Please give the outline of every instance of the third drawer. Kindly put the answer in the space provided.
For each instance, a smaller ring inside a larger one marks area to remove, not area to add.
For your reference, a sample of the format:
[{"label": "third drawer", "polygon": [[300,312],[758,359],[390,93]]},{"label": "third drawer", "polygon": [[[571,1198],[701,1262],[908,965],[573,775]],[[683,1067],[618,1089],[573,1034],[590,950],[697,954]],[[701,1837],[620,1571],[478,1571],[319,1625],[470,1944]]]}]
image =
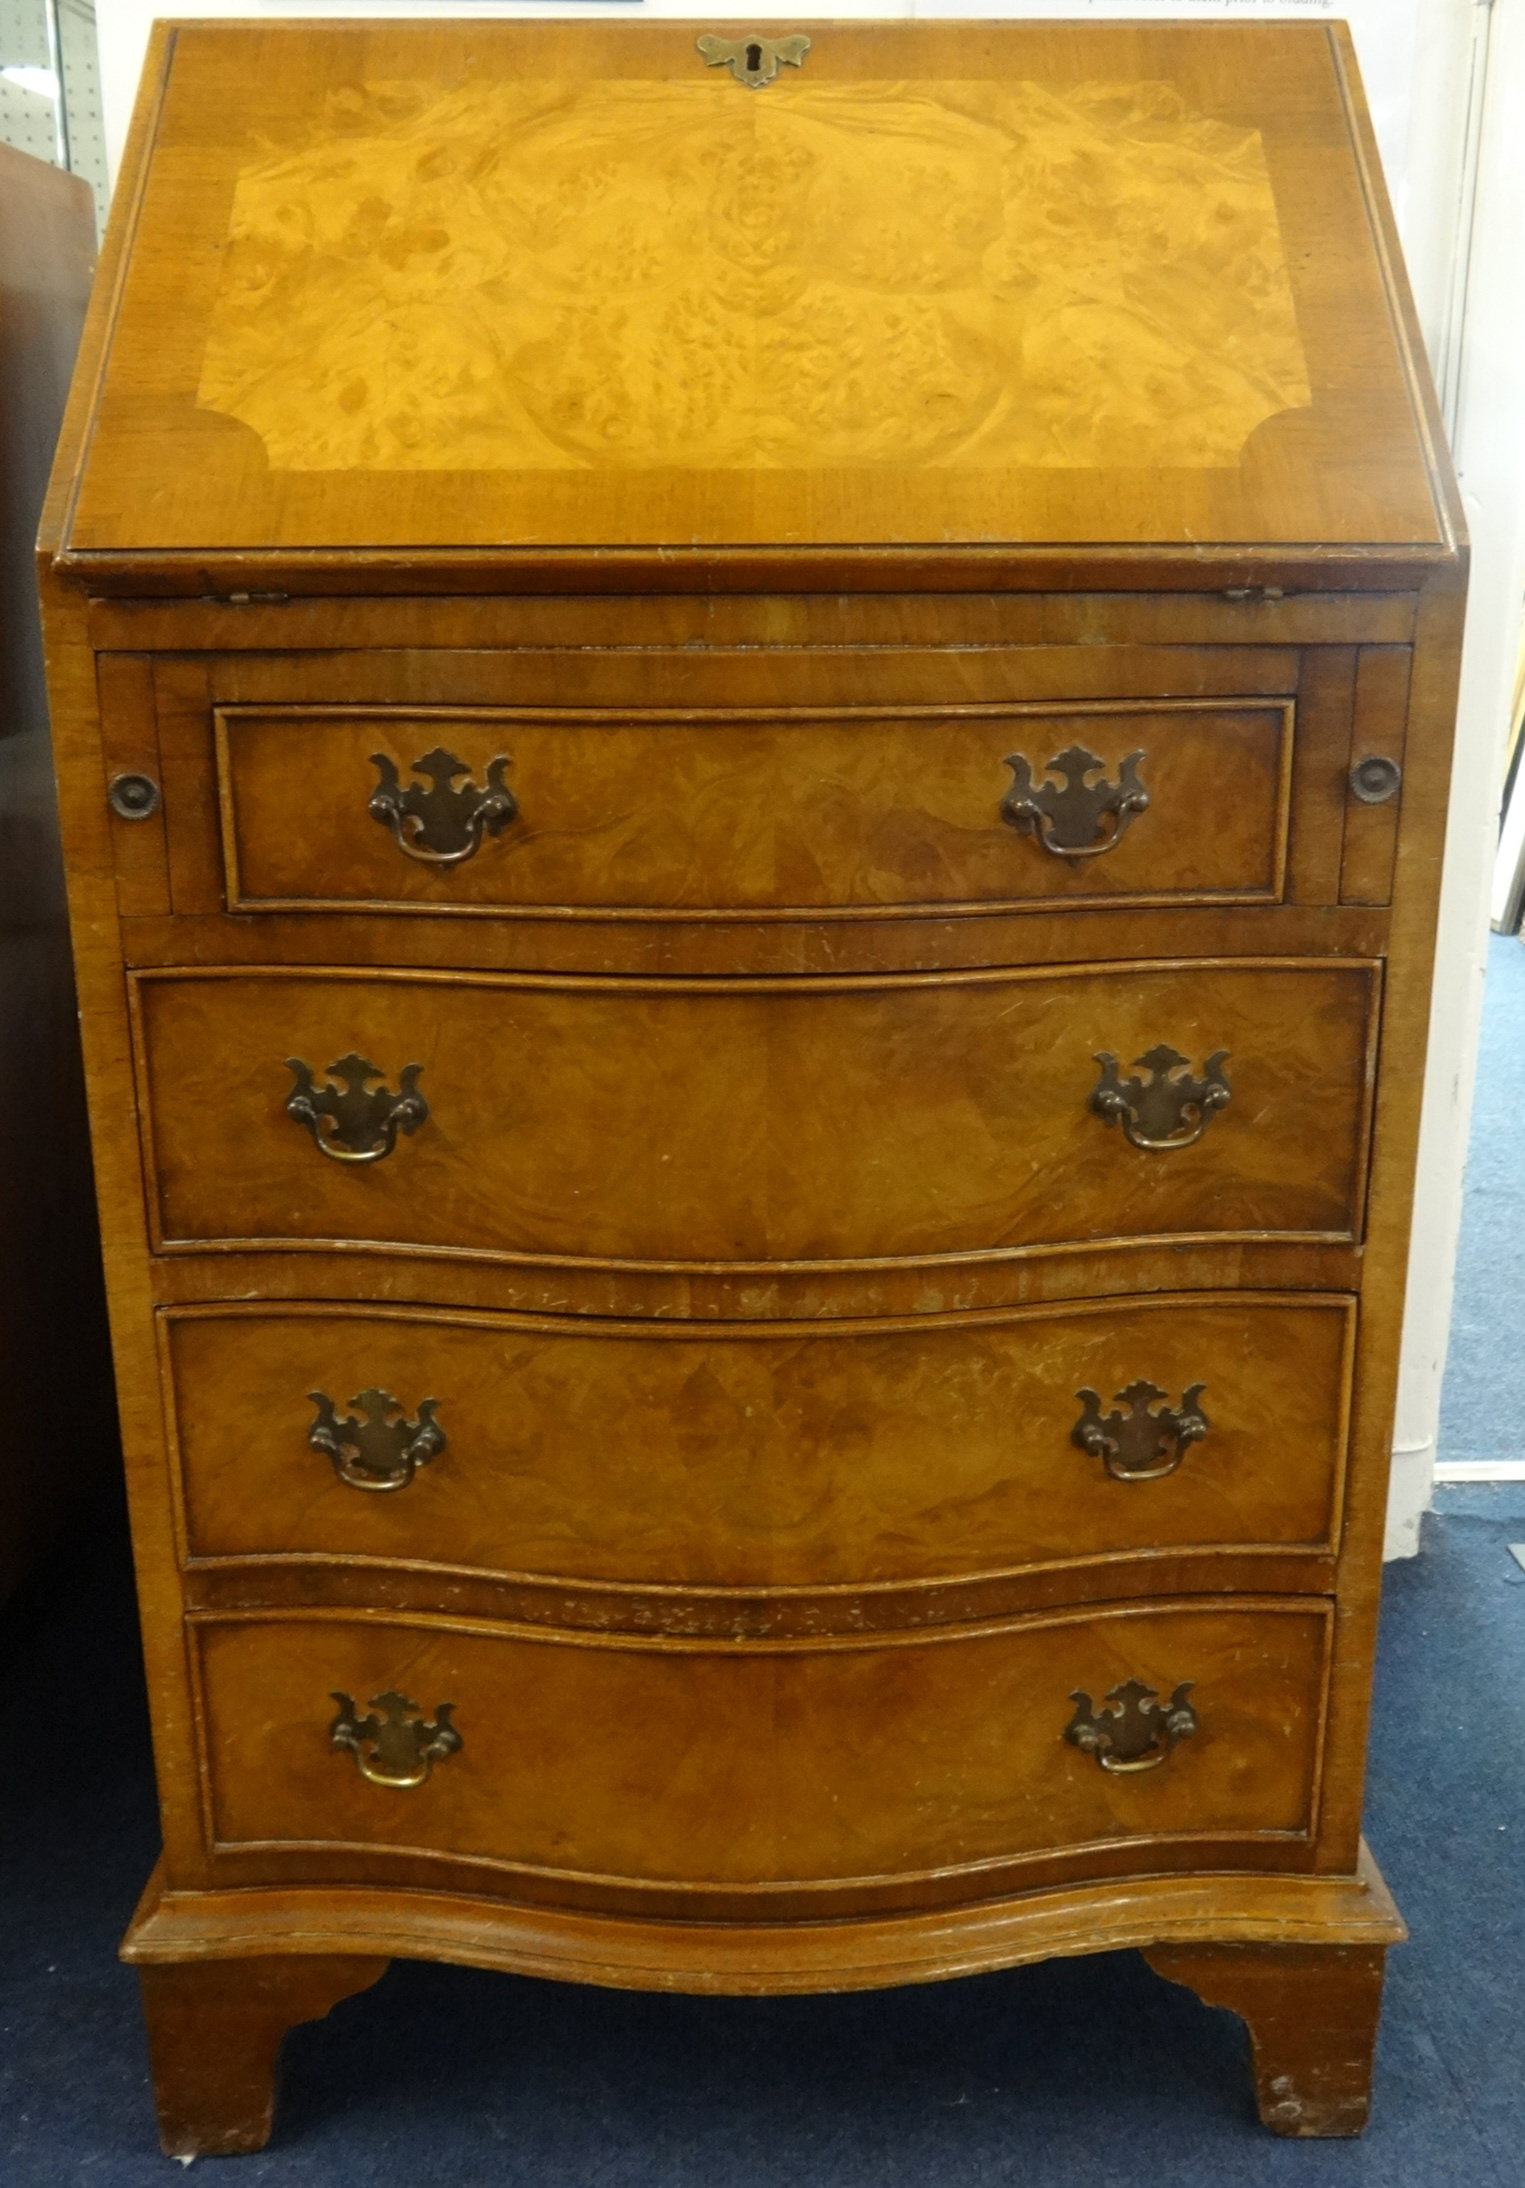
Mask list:
[{"label": "third drawer", "polygon": [[162,1318],[192,1558],[367,1558],[598,1584],[757,1591],[905,1584],[1169,1550],[1331,1549],[1337,1534],[1356,1303],[1342,1295],[1180,1294],[848,1324],[614,1322],[394,1308],[263,1304],[169,1309]]}]

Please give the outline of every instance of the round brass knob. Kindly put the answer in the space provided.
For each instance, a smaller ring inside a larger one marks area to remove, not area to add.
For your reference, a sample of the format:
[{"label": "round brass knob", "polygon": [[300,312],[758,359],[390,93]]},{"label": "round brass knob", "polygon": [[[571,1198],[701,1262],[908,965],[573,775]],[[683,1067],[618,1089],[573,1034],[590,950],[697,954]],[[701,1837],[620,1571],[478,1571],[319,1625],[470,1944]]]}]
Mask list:
[{"label": "round brass knob", "polygon": [[160,787],[148,776],[131,772],[114,775],[108,786],[108,801],[111,808],[119,817],[128,820],[143,820],[153,816],[160,804]]},{"label": "round brass knob", "polygon": [[1401,786],[1402,772],[1400,765],[1389,757],[1373,755],[1364,759],[1351,770],[1350,784],[1355,797],[1368,804],[1380,804],[1392,798]]}]

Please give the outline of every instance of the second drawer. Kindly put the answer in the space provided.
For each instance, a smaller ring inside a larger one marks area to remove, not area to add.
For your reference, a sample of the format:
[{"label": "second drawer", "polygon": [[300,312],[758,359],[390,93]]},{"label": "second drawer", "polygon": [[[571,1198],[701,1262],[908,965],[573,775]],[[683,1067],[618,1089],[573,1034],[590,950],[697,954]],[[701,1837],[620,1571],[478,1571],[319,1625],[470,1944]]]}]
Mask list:
[{"label": "second drawer", "polygon": [[1381,969],[1365,960],[1232,960],[1131,963],[847,980],[629,980],[297,970],[155,972],[134,978],[158,1244],[367,1242],[395,1248],[632,1270],[822,1268],[996,1256],[1113,1240],[1358,1236]]},{"label": "second drawer", "polygon": [[310,1305],[173,1309],[163,1317],[191,1557],[361,1556],[594,1583],[760,1590],[904,1583],[1168,1549],[1330,1548],[1337,1528],[1355,1304],[1342,1296],[1180,1295],[847,1325],[630,1323]]}]

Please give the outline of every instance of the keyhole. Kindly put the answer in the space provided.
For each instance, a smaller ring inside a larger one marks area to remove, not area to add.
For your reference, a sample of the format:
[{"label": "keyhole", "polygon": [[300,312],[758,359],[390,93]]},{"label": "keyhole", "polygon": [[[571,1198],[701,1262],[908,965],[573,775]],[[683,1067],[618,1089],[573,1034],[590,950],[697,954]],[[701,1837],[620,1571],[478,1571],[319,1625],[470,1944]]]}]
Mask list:
[{"label": "keyhole", "polygon": [[762,65],[762,49],[759,43],[749,43],[746,48],[745,60],[748,73],[759,73]]}]

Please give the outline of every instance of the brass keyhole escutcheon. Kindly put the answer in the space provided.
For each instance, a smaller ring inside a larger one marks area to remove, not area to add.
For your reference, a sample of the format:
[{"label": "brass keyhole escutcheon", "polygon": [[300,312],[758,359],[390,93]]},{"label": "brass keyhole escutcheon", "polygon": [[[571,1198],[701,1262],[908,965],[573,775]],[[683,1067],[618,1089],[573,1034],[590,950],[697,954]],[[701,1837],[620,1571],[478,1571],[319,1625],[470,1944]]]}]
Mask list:
[{"label": "brass keyhole escutcheon", "polygon": [[709,67],[728,66],[737,82],[754,89],[762,88],[774,80],[781,64],[800,68],[812,42],[805,34],[793,34],[775,39],[756,33],[750,33],[738,40],[725,39],[713,34],[702,35],[696,42],[698,51]]}]

